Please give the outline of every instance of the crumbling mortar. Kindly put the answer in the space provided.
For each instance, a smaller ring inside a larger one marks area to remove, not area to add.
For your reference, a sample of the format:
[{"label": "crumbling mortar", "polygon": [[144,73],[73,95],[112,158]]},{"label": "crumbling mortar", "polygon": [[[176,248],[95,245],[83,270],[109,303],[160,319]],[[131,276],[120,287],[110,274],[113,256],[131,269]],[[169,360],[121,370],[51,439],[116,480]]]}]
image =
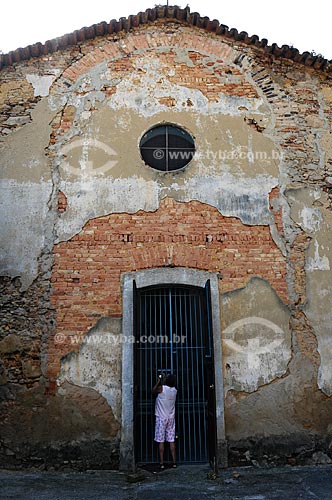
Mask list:
[{"label": "crumbling mortar", "polygon": [[[14,131],[19,129],[32,122],[31,112],[39,101],[41,100],[41,97],[35,97],[30,99],[25,103],[20,104],[21,101],[11,103],[9,102],[3,106],[5,110],[1,112],[1,117],[5,117],[2,121],[2,125],[0,125],[0,134],[2,135],[1,140],[7,136]],[[19,112],[12,112],[17,106],[21,106],[24,108],[21,113]],[[5,123],[12,118],[14,120],[13,123]],[[29,121],[25,121],[26,118]]]},{"label": "crumbling mortar", "polygon": [[318,130],[317,133],[317,147],[320,159],[320,168],[323,170],[322,175],[322,190],[328,193],[329,202],[330,202],[328,209],[332,211],[332,189],[327,179],[327,178],[332,176],[332,169],[328,162],[323,146],[322,147],[323,131],[330,134],[331,128],[328,117],[326,114],[324,109],[325,105],[324,99],[320,90],[317,94],[317,98],[319,103],[319,117],[323,123],[322,131]]},{"label": "crumbling mortar", "polygon": [[290,326],[293,333],[293,349],[295,354],[300,353],[309,357],[314,368],[316,380],[318,379],[318,370],[321,363],[321,358],[318,349],[318,344],[317,337],[304,311],[299,308],[295,308],[290,318]]},{"label": "crumbling mortar", "polygon": [[[317,346],[318,346],[317,337],[306,316],[304,310],[307,301],[306,292],[306,272],[305,270],[306,254],[312,238],[308,236],[305,232],[301,232],[295,240],[290,250],[291,254],[289,264],[291,266],[294,279],[294,288],[290,292],[290,297],[292,301],[290,310],[291,310],[290,324],[292,333],[292,340],[293,348],[295,353],[299,352],[304,353],[309,356],[314,367],[315,367],[316,381],[318,377],[318,368],[320,364],[320,357]],[[308,343],[305,339],[307,337],[313,339],[313,346]],[[299,342],[303,343],[303,347],[299,347]]]},{"label": "crumbling mortar", "polygon": [[[56,238],[56,220],[58,216],[57,207],[60,178],[57,162],[50,155],[48,161],[50,166],[52,187],[47,203],[48,213],[44,222],[44,236],[45,234],[44,245],[38,260],[38,274],[34,281],[41,280],[46,282],[48,286],[47,301],[48,299],[48,308],[50,312],[48,324],[41,338],[40,350],[41,354],[41,364],[42,372],[45,376],[47,372],[47,356],[48,340],[51,331],[55,329],[56,324],[55,317],[55,311],[50,301],[50,297],[52,292],[51,277],[53,262],[54,258],[53,254],[54,242]],[[45,151],[48,152],[51,147],[52,141],[52,131],[50,137],[49,144]]]},{"label": "crumbling mortar", "polygon": [[[279,96],[282,98],[285,97],[289,103],[288,107],[291,102],[293,107],[297,100],[296,95],[292,95],[292,102],[290,100],[290,96],[286,94],[283,90],[279,88],[278,92],[284,92],[284,95]],[[286,160],[291,153],[290,149],[285,149],[285,144],[281,143],[283,142],[282,136],[279,140],[279,144],[284,151],[285,158]],[[262,86],[262,82],[269,78],[269,82],[271,75],[267,74],[260,76],[254,80]],[[307,125],[300,112],[298,116],[300,120],[300,126],[303,131],[307,129]],[[306,133],[301,134],[301,133],[297,135],[302,138],[299,143],[300,145],[301,140],[306,141]],[[251,75],[258,75],[263,71],[261,70],[258,71],[254,70]],[[304,178],[310,178],[310,174],[303,174]],[[306,147],[307,151],[311,147],[310,144],[307,144]],[[317,182],[317,178],[313,179],[312,178],[312,182]],[[275,89],[277,84],[274,80],[274,87]],[[290,115],[291,110],[289,109],[288,115]],[[265,68],[264,67],[264,71],[267,71]],[[299,169],[296,170],[299,172]],[[277,110],[279,112],[278,107]],[[285,115],[285,111],[283,114]],[[295,154],[294,157],[295,159]],[[289,164],[288,167],[289,169]]]},{"label": "crumbling mortar", "polygon": [[[25,385],[31,387],[41,381],[42,374],[37,375],[30,378],[22,373],[23,360],[35,362],[41,361],[41,351],[40,347],[43,337],[47,335],[49,322],[52,317],[52,310],[49,299],[50,295],[50,280],[48,275],[41,272],[27,290],[22,291],[20,278],[12,278],[2,277],[3,288],[2,286],[3,297],[10,296],[11,300],[2,302],[1,316],[0,321],[2,325],[3,341],[8,337],[14,339],[13,335],[17,335],[20,340],[20,346],[9,348],[7,353],[2,353],[2,359],[8,372],[8,384],[14,384]],[[19,358],[14,354],[19,352]]]}]

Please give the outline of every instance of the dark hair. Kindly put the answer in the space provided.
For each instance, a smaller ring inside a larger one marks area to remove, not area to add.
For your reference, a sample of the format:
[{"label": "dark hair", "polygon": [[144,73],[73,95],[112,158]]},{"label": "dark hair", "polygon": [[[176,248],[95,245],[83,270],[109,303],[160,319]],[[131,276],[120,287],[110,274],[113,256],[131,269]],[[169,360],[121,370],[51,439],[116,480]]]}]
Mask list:
[{"label": "dark hair", "polygon": [[175,387],[176,382],[176,378],[174,374],[170,374],[166,377],[165,384],[170,387]]}]

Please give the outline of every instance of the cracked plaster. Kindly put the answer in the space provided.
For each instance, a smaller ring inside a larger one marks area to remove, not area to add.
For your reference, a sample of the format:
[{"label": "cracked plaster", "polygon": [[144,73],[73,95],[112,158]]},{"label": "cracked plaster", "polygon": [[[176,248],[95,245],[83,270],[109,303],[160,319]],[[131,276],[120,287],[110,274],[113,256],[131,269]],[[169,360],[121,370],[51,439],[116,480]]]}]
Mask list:
[{"label": "cracked plaster", "polygon": [[48,108],[46,100],[41,100],[31,112],[32,122],[13,133],[5,142],[0,145],[1,151],[0,157],[2,194],[0,203],[3,216],[1,220],[1,234],[6,235],[1,241],[1,273],[14,277],[20,275],[23,289],[27,289],[38,273],[38,260],[42,253],[43,249],[53,243],[53,229],[49,216],[49,203],[52,195],[53,185],[49,162],[43,151],[48,146],[51,129],[49,124],[53,116]]},{"label": "cracked plaster", "polygon": [[288,364],[291,358],[291,335],[289,327],[290,312],[267,282],[258,278],[252,278],[244,288],[223,294],[222,299],[223,322],[222,329],[224,360],[225,388],[226,392],[231,390],[242,391],[250,393],[255,391],[261,386],[268,384],[275,379],[286,375]]},{"label": "cracked plaster", "polygon": [[[216,207],[224,215],[238,217],[246,224],[273,224],[273,218],[269,210],[268,196],[271,190],[278,185],[278,154],[271,140],[245,123],[245,118],[250,115],[268,128],[271,121],[270,113],[261,98],[248,99],[220,94],[218,102],[209,102],[202,92],[171,83],[168,79],[169,68],[150,54],[148,58],[140,56],[135,59],[133,72],[118,79],[115,93],[106,101],[100,90],[104,84],[115,84],[113,72],[103,63],[96,66],[77,80],[77,89],[86,93],[68,99],[67,104],[78,108],[71,131],[57,145],[61,178],[59,189],[65,193],[69,201],[68,209],[57,223],[57,241],[65,240],[77,233],[90,218],[121,211],[132,213],[139,210],[153,211],[158,208],[160,199],[170,195],[179,201],[198,200]],[[184,170],[166,176],[147,167],[140,158],[138,146],[141,135],[151,126],[170,119],[168,108],[157,100],[167,95],[173,95],[176,104],[172,108],[172,121],[186,128],[196,138],[196,155]],[[114,165],[108,169],[104,167],[111,158],[104,152],[111,147],[115,153],[112,158]],[[93,138],[104,145],[100,150],[89,146]],[[176,57],[187,62],[187,51],[182,49]],[[283,246],[273,227],[273,235],[278,247]],[[55,105],[57,98],[51,95],[51,106]],[[192,104],[189,108],[184,105],[189,98]],[[97,191],[101,194],[97,201],[93,194]],[[262,151],[267,158],[256,157]],[[86,144],[80,147],[78,141],[84,140]],[[64,144],[66,149],[63,160]]]},{"label": "cracked plaster", "polygon": [[318,343],[318,350],[321,360],[318,375],[318,386],[326,395],[332,395],[332,369],[330,361],[332,354],[331,328],[332,322],[332,314],[331,309],[332,295],[331,274],[332,250],[331,228],[332,222],[331,211],[327,208],[328,204],[327,194],[317,189],[300,188],[296,189],[289,189],[286,193],[291,208],[290,217],[307,233],[311,240],[307,249],[305,269],[306,273],[306,291],[307,299],[304,307],[304,311],[314,329]]},{"label": "cracked plaster", "polygon": [[121,370],[121,352],[122,348],[121,337],[121,320],[112,318],[102,318],[97,323],[86,335],[77,352],[72,352],[64,357],[61,362],[61,370],[57,382],[60,387],[65,381],[81,387],[88,387],[97,391],[100,395],[104,397],[111,408],[117,421],[121,421],[121,384],[120,380]]}]

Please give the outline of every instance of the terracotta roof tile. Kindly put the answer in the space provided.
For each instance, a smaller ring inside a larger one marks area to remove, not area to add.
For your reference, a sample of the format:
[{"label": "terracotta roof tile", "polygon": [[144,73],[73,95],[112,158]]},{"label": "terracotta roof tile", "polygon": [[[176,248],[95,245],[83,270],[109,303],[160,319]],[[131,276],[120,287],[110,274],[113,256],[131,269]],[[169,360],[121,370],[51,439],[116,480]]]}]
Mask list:
[{"label": "terracotta roof tile", "polygon": [[244,31],[239,33],[235,28],[229,29],[229,27],[220,23],[216,20],[211,20],[207,17],[202,17],[198,12],[190,12],[190,7],[182,8],[175,6],[160,6],[160,5],[135,15],[131,15],[127,18],[122,17],[118,20],[111,20],[109,23],[103,22],[87,27],[82,28],[71,33],[55,39],[46,41],[45,44],[37,43],[23,48],[19,48],[6,54],[0,54],[0,69],[18,62],[32,58],[41,56],[76,45],[86,40],[90,40],[97,37],[129,30],[156,20],[157,19],[174,19],[206,30],[249,45],[253,45],[277,57],[283,57],[316,69],[332,73],[332,60],[328,60],[319,55],[313,55],[313,53],[307,52],[300,54],[297,49],[286,45],[279,46],[275,43],[268,45],[268,40],[264,38],[260,40],[257,35],[250,36]]}]

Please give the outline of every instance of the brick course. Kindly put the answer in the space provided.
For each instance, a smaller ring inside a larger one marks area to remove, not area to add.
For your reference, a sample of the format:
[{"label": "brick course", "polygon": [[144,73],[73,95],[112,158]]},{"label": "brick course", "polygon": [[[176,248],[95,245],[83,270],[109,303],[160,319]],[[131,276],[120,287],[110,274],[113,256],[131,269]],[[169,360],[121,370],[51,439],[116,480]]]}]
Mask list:
[{"label": "brick course", "polygon": [[272,240],[268,226],[246,226],[236,217],[224,217],[214,208],[199,202],[179,203],[171,199],[164,199],[157,212],[149,213],[141,211],[134,214],[114,214],[90,220],[79,233],[68,241],[59,243],[54,249],[54,263],[52,275],[53,293],[51,301],[57,312],[57,333],[63,334],[62,343],[50,342],[48,353],[49,375],[54,378],[59,370],[61,356],[74,349],[70,339],[71,335],[84,335],[101,316],[122,316],[120,277],[122,273],[143,269],[167,266],[187,267],[222,273],[222,291],[226,292],[245,285],[252,276],[259,276],[269,281],[284,302],[288,303],[286,277],[286,262],[279,249]]}]

